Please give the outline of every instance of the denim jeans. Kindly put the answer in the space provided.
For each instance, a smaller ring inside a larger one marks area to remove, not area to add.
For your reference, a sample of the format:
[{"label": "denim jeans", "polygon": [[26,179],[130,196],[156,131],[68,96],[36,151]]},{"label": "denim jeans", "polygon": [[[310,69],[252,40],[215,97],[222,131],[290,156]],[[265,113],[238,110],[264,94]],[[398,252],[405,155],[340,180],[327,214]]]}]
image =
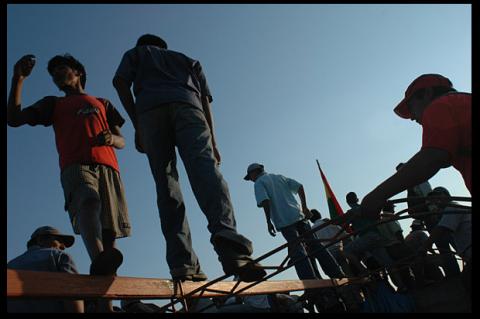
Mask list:
[{"label": "denim jeans", "polygon": [[[318,240],[315,234],[311,233],[305,237],[307,251],[303,243],[293,246],[289,246],[289,253],[293,263],[294,262],[308,255],[306,251],[313,252],[312,256],[316,258],[320,264],[324,272],[331,278],[339,278],[344,277],[344,275],[336,261],[328,251]],[[305,221],[299,221],[280,230],[282,234],[288,243],[292,243],[302,235],[309,231],[311,227],[309,223]],[[316,278],[314,269],[308,257],[304,259],[295,264],[297,274],[300,279],[314,279]]]},{"label": "denim jeans", "polygon": [[[148,158],[152,174],[156,183],[157,201],[162,230],[166,241],[167,261],[172,276],[179,276],[197,273],[200,269],[198,258],[192,247],[191,235],[185,211],[185,206],[179,183],[179,178],[176,166],[176,146],[185,167],[192,190],[201,209],[208,221],[208,229],[211,234],[210,242],[217,233],[227,233],[238,239],[236,243],[246,251],[251,250],[251,242],[236,232],[236,223],[227,184],[217,167],[213,154],[213,150],[211,142],[211,133],[202,110],[194,106],[183,103],[169,103],[138,115],[138,128],[143,146]],[[213,245],[219,256],[223,253]]]}]

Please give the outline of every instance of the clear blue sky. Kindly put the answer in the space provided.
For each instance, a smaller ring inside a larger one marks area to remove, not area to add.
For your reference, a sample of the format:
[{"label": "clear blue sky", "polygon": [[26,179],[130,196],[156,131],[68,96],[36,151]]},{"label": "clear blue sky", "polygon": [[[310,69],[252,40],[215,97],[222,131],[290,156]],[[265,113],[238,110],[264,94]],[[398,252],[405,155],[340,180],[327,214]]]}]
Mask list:
[{"label": "clear blue sky", "polygon": [[[24,85],[23,106],[29,105],[46,95],[62,95],[54,85],[46,70],[47,61],[54,55],[69,52],[84,64],[88,74],[86,90],[90,94],[110,99],[127,120],[111,81],[123,53],[134,45],[138,37],[145,33],[159,34],[172,48],[201,61],[214,99],[212,103],[217,139],[222,157],[221,170],[229,186],[240,233],[252,239],[257,257],[285,242],[280,233],[274,238],[269,235],[262,210],[256,207],[252,183],[243,180],[247,165],[253,162],[263,163],[268,172],[279,173],[297,180],[304,185],[309,207],[328,215],[325,194],[315,161],[318,159],[342,207],[346,209],[345,194],[352,190],[362,197],[394,172],[397,164],[408,159],[419,150],[421,143],[421,128],[417,123],[399,118],[392,111],[413,79],[424,73],[439,73],[448,77],[459,91],[471,92],[471,5],[407,5],[107,5],[8,5],[7,90],[9,90],[14,62],[26,53],[37,55],[37,66]],[[7,128],[7,261],[25,251],[27,239],[36,227],[49,224],[72,234],[67,213],[63,211],[63,199],[57,153],[52,128],[26,126],[19,128]],[[165,260],[165,247],[157,210],[154,183],[145,156],[136,152],[133,145],[133,128],[129,120],[121,129],[127,143],[126,148],[117,152],[128,203],[133,232],[131,238],[117,240],[125,259],[118,275],[138,277],[171,278]],[[209,242],[206,220],[195,201],[181,162],[180,176],[195,248],[204,271],[212,279],[222,274],[221,267]],[[441,171],[430,180],[432,186],[445,186],[455,196],[470,196],[459,173],[450,167]],[[76,236],[76,245],[69,249],[81,273],[88,273],[90,262],[81,238]],[[296,279],[295,271],[289,270],[277,279]],[[408,231],[411,220],[401,222],[405,235]],[[268,260],[266,264],[279,264],[279,256]],[[394,197],[405,197],[405,192]]]}]

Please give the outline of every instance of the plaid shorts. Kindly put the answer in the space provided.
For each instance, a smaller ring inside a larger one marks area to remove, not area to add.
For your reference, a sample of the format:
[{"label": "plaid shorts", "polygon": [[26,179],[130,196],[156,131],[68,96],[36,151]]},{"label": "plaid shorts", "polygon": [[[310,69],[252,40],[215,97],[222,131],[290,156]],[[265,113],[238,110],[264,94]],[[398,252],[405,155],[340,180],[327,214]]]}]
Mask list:
[{"label": "plaid shorts", "polygon": [[61,183],[64,191],[65,203],[65,210],[68,211],[71,223],[75,234],[80,234],[77,218],[81,206],[86,200],[94,198],[99,200],[101,204],[100,222],[102,230],[110,230],[114,232],[115,238],[130,237],[131,230],[125,196],[124,188],[119,173],[111,167],[103,165],[97,164],[84,165],[80,164],[75,164],[69,166],[62,171],[61,176]]}]

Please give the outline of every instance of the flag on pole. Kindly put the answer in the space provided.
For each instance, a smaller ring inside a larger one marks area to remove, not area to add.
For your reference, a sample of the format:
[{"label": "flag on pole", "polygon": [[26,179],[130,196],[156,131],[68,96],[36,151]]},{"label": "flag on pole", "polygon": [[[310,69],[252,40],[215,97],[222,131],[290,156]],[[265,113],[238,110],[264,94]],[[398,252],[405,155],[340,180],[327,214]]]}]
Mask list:
[{"label": "flag on pole", "polygon": [[[342,209],[337,200],[319,164],[318,160],[316,160],[320,173],[324,186],[325,191],[330,215],[330,219],[333,220],[340,216],[344,215],[343,209]],[[348,225],[342,225],[345,230],[350,233],[352,232],[352,231]]]}]

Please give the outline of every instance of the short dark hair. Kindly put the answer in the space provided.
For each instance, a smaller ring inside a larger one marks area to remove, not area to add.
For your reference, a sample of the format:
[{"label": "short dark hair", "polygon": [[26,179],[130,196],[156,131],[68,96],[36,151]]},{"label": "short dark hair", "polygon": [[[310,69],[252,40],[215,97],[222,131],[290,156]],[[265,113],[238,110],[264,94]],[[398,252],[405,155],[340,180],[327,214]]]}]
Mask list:
[{"label": "short dark hair", "polygon": [[321,214],[317,209],[313,209],[309,211],[313,214],[312,215],[310,219],[311,221],[315,222],[317,220],[322,218]]},{"label": "short dark hair", "polygon": [[358,198],[355,192],[350,192],[346,195],[346,199],[347,203],[354,203],[358,202]]},{"label": "short dark hair", "polygon": [[137,41],[136,46],[149,45],[151,45],[166,49],[168,48],[167,43],[161,38],[155,35],[151,34],[145,34],[141,36],[140,36]]},{"label": "short dark hair", "polygon": [[60,65],[66,65],[75,70],[81,73],[80,79],[82,87],[85,89],[86,81],[86,72],[84,66],[76,59],[71,55],[67,53],[66,53],[62,55],[57,55],[51,59],[48,63],[47,69],[50,75],[53,76],[53,73],[56,67]]}]

